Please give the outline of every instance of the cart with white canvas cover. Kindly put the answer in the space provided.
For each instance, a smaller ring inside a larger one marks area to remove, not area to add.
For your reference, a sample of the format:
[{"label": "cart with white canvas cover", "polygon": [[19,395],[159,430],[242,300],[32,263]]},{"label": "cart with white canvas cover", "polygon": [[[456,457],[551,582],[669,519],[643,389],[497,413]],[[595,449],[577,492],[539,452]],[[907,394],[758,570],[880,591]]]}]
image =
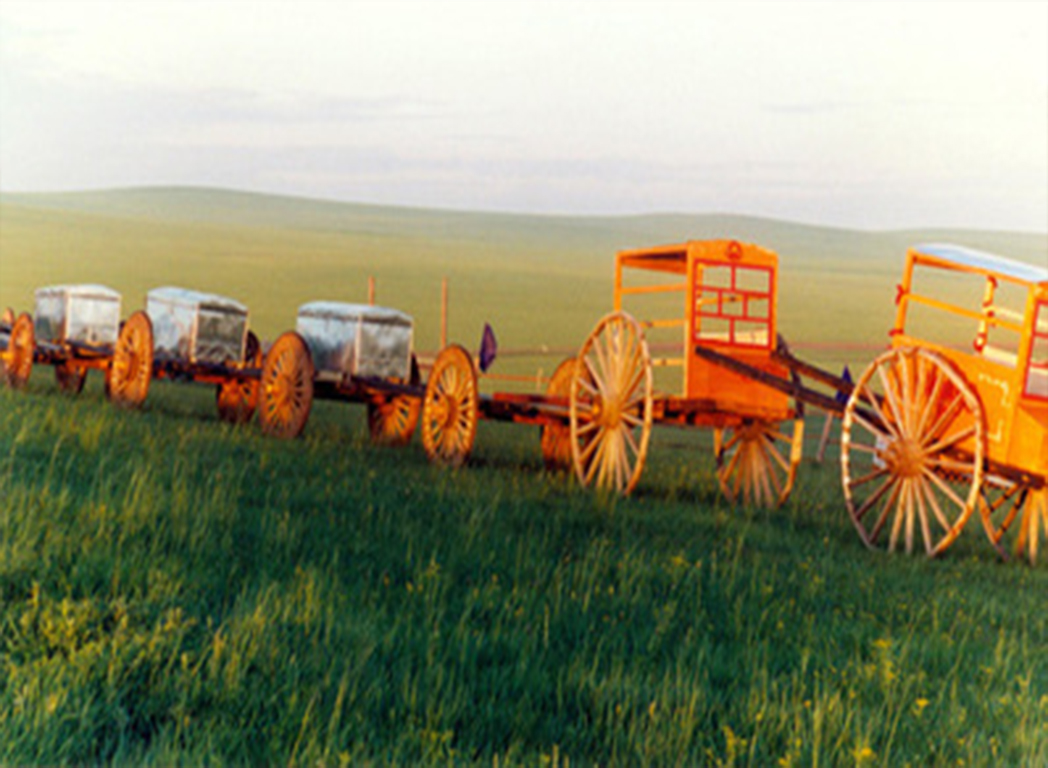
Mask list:
[{"label": "cart with white canvas cover", "polygon": [[154,289],[147,294],[146,308],[131,315],[125,324],[113,363],[110,379],[110,395],[119,403],[138,407],[146,398],[153,378],[209,384],[216,386],[216,402],[220,418],[231,423],[244,423],[252,417],[257,406],[262,345],[248,327],[249,315],[245,305],[227,297],[183,288],[166,286]]},{"label": "cart with white canvas cover", "polygon": [[35,310],[33,315],[24,312],[16,317],[11,311],[0,329],[3,348],[3,370],[5,383],[12,388],[24,388],[35,364],[53,365],[59,387],[70,394],[77,394],[82,390],[89,369],[102,371],[108,381],[111,364],[120,341],[121,325],[121,295],[113,289],[97,284],[72,284],[42,287],[35,292]]},{"label": "cart with white canvas cover", "polygon": [[267,353],[262,369],[259,417],[263,432],[282,438],[296,437],[305,429],[314,398],[363,403],[367,406],[369,433],[373,442],[390,445],[403,445],[410,441],[418,421],[423,392],[418,365],[413,350],[414,324],[410,316],[394,308],[334,301],[314,301],[302,305],[298,311],[295,330],[281,335]]}]

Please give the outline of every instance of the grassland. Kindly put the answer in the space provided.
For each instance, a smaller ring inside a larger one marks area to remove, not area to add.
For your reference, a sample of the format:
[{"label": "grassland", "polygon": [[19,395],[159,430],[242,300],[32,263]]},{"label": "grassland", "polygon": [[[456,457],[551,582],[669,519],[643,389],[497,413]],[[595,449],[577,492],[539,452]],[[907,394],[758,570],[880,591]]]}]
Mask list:
[{"label": "grassland", "polygon": [[[941,561],[864,551],[843,509],[833,450],[824,466],[805,461],[789,503],[775,512],[731,507],[717,494],[708,433],[657,429],[641,485],[629,500],[597,495],[543,469],[535,429],[482,422],[471,464],[451,473],[428,465],[418,442],[398,451],[369,445],[361,407],[319,402],[303,439],[282,443],[216,422],[212,388],[157,382],[142,412],[122,412],[107,405],[93,373],[79,399],[59,395],[49,369],[40,369],[24,394],[0,390],[0,765],[675,765],[1040,766],[1048,764],[1048,564],[999,563],[975,521]],[[484,321],[493,322],[503,346],[576,346],[611,303],[611,255],[617,248],[726,235],[769,245],[783,257],[781,326],[794,347],[821,361],[862,363],[891,321],[893,288],[908,243],[949,239],[1037,262],[1047,257],[1044,235],[988,233],[858,233],[731,217],[550,218],[408,211],[193,190],[154,190],[71,196],[4,196],[0,201],[0,304],[29,309],[37,285],[87,280],[121,289],[129,312],[149,288],[172,282],[235,296],[251,306],[255,326],[268,338],[292,325],[297,304],[321,297],[363,301],[369,273],[378,278],[379,299],[415,314],[421,348],[437,346],[440,278],[451,280],[451,337],[474,344]]]},{"label": "grassland", "polygon": [[997,561],[975,524],[939,562],[866,552],[842,510],[834,465],[804,464],[792,501],[774,513],[731,508],[717,495],[706,433],[657,430],[651,461],[636,495],[627,500],[593,495],[542,469],[534,430],[484,422],[472,465],[454,473],[429,466],[418,443],[397,451],[368,445],[360,407],[320,403],[305,439],[284,444],[216,422],[210,388],[159,383],[142,413],[119,412],[105,404],[97,381],[76,401],[60,395],[47,377],[36,377],[29,393],[0,392],[0,764],[229,765],[1043,765],[1048,758],[1048,569]]}]

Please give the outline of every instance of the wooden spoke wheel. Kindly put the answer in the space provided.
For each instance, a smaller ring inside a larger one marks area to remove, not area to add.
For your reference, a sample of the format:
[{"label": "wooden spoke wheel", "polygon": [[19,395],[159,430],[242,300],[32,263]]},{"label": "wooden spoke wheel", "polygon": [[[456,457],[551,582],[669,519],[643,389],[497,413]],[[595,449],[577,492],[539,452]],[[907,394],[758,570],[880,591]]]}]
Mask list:
[{"label": "wooden spoke wheel", "polygon": [[[367,415],[369,434],[373,444],[400,447],[408,444],[416,428],[422,408],[422,400],[418,397],[405,394],[399,395],[377,395],[367,401]],[[421,379],[416,358],[411,355],[410,385],[417,386]]]},{"label": "wooden spoke wheel", "polygon": [[[216,387],[216,404],[220,420],[230,424],[239,425],[249,422],[256,411],[259,399],[260,383],[259,378],[243,377],[231,377]],[[259,368],[262,362],[261,346],[256,335],[248,331],[244,362],[248,367]]]},{"label": "wooden spoke wheel", "polygon": [[449,466],[460,466],[468,459],[474,445],[479,414],[479,396],[476,371],[469,353],[459,345],[450,345],[440,352],[434,364],[427,386],[422,408],[422,435],[424,450],[432,462]]},{"label": "wooden spoke wheel", "polygon": [[8,340],[8,347],[4,357],[3,375],[6,385],[14,389],[23,389],[31,376],[35,346],[35,335],[32,317],[27,313],[23,313],[14,320]]},{"label": "wooden spoke wheel", "polygon": [[[541,428],[541,450],[545,466],[548,471],[560,471],[570,469],[572,465],[571,438],[570,424],[558,421],[545,424]],[[567,401],[570,396],[571,383],[575,368],[576,358],[567,358],[556,368],[547,386],[546,396]]]},{"label": "wooden spoke wheel", "polygon": [[750,420],[737,427],[724,430],[716,430],[714,440],[718,482],[723,493],[730,502],[766,508],[776,507],[785,502],[792,488],[802,455],[804,429],[803,419],[797,417],[790,428],[789,422],[776,423],[758,420]]},{"label": "wooden spoke wheel", "polygon": [[1019,522],[1014,551],[1017,557],[1028,556],[1031,563],[1035,565],[1040,547],[1042,531],[1048,541],[1048,488],[1035,489],[1024,485],[1007,481],[1000,481],[996,478],[989,478],[983,482],[980,495],[979,508],[984,528],[992,544],[1003,558],[1009,557],[1003,541],[1008,530],[1018,518]]},{"label": "wooden spoke wheel", "polygon": [[578,354],[569,392],[570,445],[576,474],[583,485],[613,490],[627,496],[639,481],[648,449],[653,419],[653,375],[648,347],[640,325],[627,313],[617,312],[605,316],[586,340]]},{"label": "wooden spoke wheel", "polygon": [[295,332],[285,332],[275,341],[264,360],[260,388],[259,416],[261,428],[265,434],[282,439],[294,438],[301,434],[308,420],[313,400],[314,368],[310,352],[303,338]]},{"label": "wooden spoke wheel", "polygon": [[78,395],[83,389],[86,380],[87,368],[73,364],[69,361],[63,361],[56,364],[54,369],[57,383],[61,391],[70,395]]},{"label": "wooden spoke wheel", "polygon": [[871,549],[884,548],[892,552],[902,543],[909,554],[919,534],[929,557],[942,553],[957,538],[977,504],[982,483],[985,445],[984,414],[980,401],[955,367],[937,353],[921,348],[899,348],[880,355],[859,378],[846,407],[842,425],[841,450],[842,481],[848,512],[864,543]]},{"label": "wooden spoke wheel", "polygon": [[154,352],[152,324],[146,312],[138,311],[131,315],[121,328],[114,350],[107,379],[107,395],[112,403],[122,407],[140,407],[147,397],[153,374],[153,356]]},{"label": "wooden spoke wheel", "polygon": [[1048,542],[1048,488],[1042,488],[1027,494],[1020,523],[1020,528],[1016,544],[1016,555],[1021,555],[1026,548],[1031,564],[1035,564],[1037,560],[1040,540],[1043,532],[1044,539]]}]

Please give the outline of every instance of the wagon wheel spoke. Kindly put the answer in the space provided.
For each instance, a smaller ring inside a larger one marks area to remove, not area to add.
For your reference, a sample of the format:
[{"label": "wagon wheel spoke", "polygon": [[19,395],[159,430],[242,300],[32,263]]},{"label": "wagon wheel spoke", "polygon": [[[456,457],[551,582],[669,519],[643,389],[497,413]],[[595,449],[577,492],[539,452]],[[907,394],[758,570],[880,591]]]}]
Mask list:
[{"label": "wagon wheel spoke", "polygon": [[976,435],[977,429],[975,425],[971,426],[937,442],[932,446],[925,449],[929,454],[940,454],[955,445]]},{"label": "wagon wheel spoke", "polygon": [[2,371],[5,384],[12,389],[21,389],[25,387],[31,375],[35,345],[35,333],[32,317],[27,313],[22,313],[14,320],[8,339],[8,347],[2,358],[3,362],[0,371]]},{"label": "wagon wheel spoke", "polygon": [[723,494],[731,503],[741,499],[743,503],[771,507],[784,503],[792,488],[801,454],[801,442],[803,438],[803,422],[799,417],[793,421],[794,428],[791,436],[775,422],[755,421],[726,429],[730,435],[715,442],[715,453],[718,481]]},{"label": "wagon wheel spoke", "polygon": [[876,542],[879,535],[893,510],[898,511],[896,506],[900,495],[901,486],[901,482],[893,478],[890,484],[890,493],[883,503],[880,514],[869,532],[862,531],[864,541],[867,545],[872,547]]},{"label": "wagon wheel spoke", "polygon": [[929,441],[937,439],[940,434],[945,430],[961,411],[964,405],[963,393],[957,392],[947,407],[942,409],[932,427],[927,430],[926,434]]},{"label": "wagon wheel spoke", "polygon": [[1037,490],[1033,490],[1026,494],[1022,504],[1023,513],[1019,527],[1019,535],[1016,542],[1015,553],[1020,556],[1026,551],[1031,564],[1036,564],[1042,535],[1048,541],[1048,488],[1043,487]]},{"label": "wagon wheel spoke", "polygon": [[1043,532],[1044,537],[1048,539],[1048,488],[1035,489],[1025,484],[999,481],[992,486],[985,484],[979,503],[980,514],[987,536],[1003,558],[1008,558],[1008,546],[1004,540],[1006,535],[1018,519],[1017,533],[1014,537],[1013,550],[1017,557],[1027,556],[1032,564],[1036,562]]},{"label": "wagon wheel spoke", "polygon": [[[877,370],[878,378],[880,379],[884,394],[885,400],[887,403],[891,418],[886,420],[886,425],[889,426],[895,425],[897,434],[901,436],[905,434],[905,423],[903,418],[902,411],[897,399],[896,391],[894,382],[890,381],[888,376],[885,372],[883,366],[878,365]],[[874,398],[871,398],[871,402],[874,402]]]},{"label": "wagon wheel spoke", "polygon": [[[540,445],[545,466],[548,471],[561,471],[571,467],[571,438],[569,423],[552,418],[542,425],[540,431]],[[575,358],[568,358],[560,363],[554,372],[547,386],[546,395],[552,400],[567,400],[570,395],[571,380],[575,370]]]},{"label": "wagon wheel spoke", "polygon": [[[897,482],[895,478],[889,475],[863,502],[861,506],[856,509],[855,516],[858,520],[862,519],[868,511],[872,508],[883,498],[884,494],[895,486]],[[858,481],[850,481],[855,485],[861,484],[865,479]],[[884,474],[888,474],[885,469]]]},{"label": "wagon wheel spoke", "polygon": [[898,539],[904,525],[908,520],[911,514],[910,505],[911,502],[910,491],[911,486],[909,480],[903,480],[900,484],[897,504],[889,539],[888,551],[893,552],[896,550]]},{"label": "wagon wheel spoke", "polygon": [[469,353],[460,345],[451,345],[441,351],[434,363],[422,403],[422,435],[424,451],[431,462],[447,466],[461,466],[468,458],[474,445],[479,414],[479,394],[475,367]]},{"label": "wagon wheel spoke", "polygon": [[[258,407],[260,388],[260,378],[231,377],[216,386],[216,404],[220,420],[235,425],[248,424]],[[262,364],[261,346],[256,335],[249,330],[245,347],[244,364],[253,368],[260,368]]]},{"label": "wagon wheel spoke", "polygon": [[261,428],[265,434],[282,439],[294,438],[301,434],[309,418],[314,394],[314,368],[310,351],[303,338],[295,332],[288,332],[279,336],[265,357],[259,391],[261,406],[258,410]]},{"label": "wagon wheel spoke", "polygon": [[132,314],[124,324],[120,332],[114,349],[107,380],[107,393],[111,402],[119,406],[132,408],[139,407],[147,397],[153,371],[153,339],[152,324],[146,312],[139,311]]},{"label": "wagon wheel spoke", "polygon": [[577,358],[569,388],[569,429],[572,460],[580,482],[628,494],[638,482],[646,456],[653,418],[651,361],[642,331],[635,320],[625,313],[614,313],[603,318],[584,343]]},{"label": "wagon wheel spoke", "polygon": [[941,505],[932,490],[927,483],[922,481],[920,486],[937,521],[943,532],[948,532],[951,526],[948,518],[944,513]]},{"label": "wagon wheel spoke", "polygon": [[[372,398],[367,403],[367,417],[370,440],[373,444],[389,446],[403,446],[409,443],[418,423],[422,408],[422,402],[418,397],[406,394]],[[416,386],[420,383],[420,373],[416,358],[412,353],[410,361],[409,385]]]},{"label": "wagon wheel spoke", "polygon": [[87,373],[87,369],[81,366],[74,364],[70,361],[61,361],[56,364],[54,369],[56,380],[60,390],[66,394],[75,396],[82,392],[86,379]]},{"label": "wagon wheel spoke", "polygon": [[[874,546],[894,509],[887,545],[889,552],[901,544],[912,553],[916,536],[921,536],[927,554],[939,555],[956,539],[977,503],[982,476],[984,443],[982,407],[977,397],[951,363],[928,349],[895,349],[881,355],[866,370],[855,385],[856,393],[846,405],[841,437],[842,483],[849,515],[866,545]],[[858,411],[858,403],[872,403],[879,397],[870,387],[874,380],[883,388],[888,410],[896,420],[900,430],[889,432],[872,424]],[[872,528],[866,515],[892,488]],[[876,482],[881,476],[888,476],[884,482]]]}]

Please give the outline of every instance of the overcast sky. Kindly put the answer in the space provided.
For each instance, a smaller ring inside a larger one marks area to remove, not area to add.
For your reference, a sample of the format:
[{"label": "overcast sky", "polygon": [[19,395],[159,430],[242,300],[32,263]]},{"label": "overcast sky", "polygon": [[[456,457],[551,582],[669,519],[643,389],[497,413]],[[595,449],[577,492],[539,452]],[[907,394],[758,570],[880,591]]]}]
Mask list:
[{"label": "overcast sky", "polygon": [[232,0],[88,2],[0,0],[0,190],[41,191],[147,185],[204,185],[353,201],[468,209],[562,213],[731,212],[872,229],[939,225],[1048,231],[1048,2],[918,3],[512,2],[339,2]]}]

